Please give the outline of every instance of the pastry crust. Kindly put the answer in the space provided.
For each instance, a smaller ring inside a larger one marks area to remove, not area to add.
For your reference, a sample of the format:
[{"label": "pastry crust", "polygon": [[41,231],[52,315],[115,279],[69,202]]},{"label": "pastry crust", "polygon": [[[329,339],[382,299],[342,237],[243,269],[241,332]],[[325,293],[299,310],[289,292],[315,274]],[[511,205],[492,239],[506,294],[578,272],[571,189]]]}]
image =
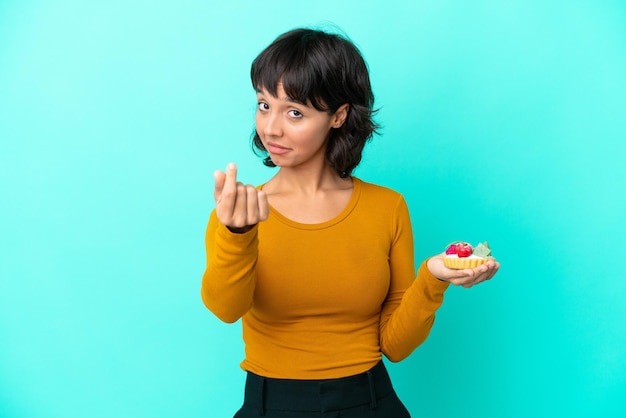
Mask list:
[{"label": "pastry crust", "polygon": [[445,266],[452,269],[468,269],[477,267],[482,264],[486,263],[490,259],[494,258],[479,258],[469,257],[465,258],[451,257],[444,257],[443,261]]}]

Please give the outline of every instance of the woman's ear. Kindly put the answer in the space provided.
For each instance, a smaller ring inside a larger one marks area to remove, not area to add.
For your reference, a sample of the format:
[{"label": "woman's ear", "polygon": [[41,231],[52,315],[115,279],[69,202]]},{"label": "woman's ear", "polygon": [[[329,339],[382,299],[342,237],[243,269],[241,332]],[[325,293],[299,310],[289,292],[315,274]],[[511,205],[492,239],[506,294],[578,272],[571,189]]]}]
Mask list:
[{"label": "woman's ear", "polygon": [[345,121],[346,120],[349,108],[349,103],[344,103],[346,104],[341,105],[333,115],[331,126],[336,129],[341,127]]}]

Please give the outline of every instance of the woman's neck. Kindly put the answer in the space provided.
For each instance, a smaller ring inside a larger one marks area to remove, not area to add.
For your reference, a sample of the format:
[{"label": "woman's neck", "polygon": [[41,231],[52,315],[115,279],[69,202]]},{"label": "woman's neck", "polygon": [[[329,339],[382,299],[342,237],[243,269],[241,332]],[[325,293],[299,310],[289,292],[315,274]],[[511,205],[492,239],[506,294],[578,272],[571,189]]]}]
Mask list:
[{"label": "woman's neck", "polygon": [[267,183],[269,193],[297,195],[313,197],[321,193],[337,190],[343,190],[352,188],[352,182],[350,178],[341,178],[333,168],[328,165],[325,165],[318,169],[313,169],[301,170],[293,168],[281,168],[277,174]]},{"label": "woman's neck", "polygon": [[305,224],[316,224],[328,221],[336,217],[346,208],[352,196],[354,185],[351,177],[342,178],[330,167],[317,173],[299,171],[290,169],[282,169],[269,181],[263,186],[263,190],[267,195],[271,207],[290,220]]}]

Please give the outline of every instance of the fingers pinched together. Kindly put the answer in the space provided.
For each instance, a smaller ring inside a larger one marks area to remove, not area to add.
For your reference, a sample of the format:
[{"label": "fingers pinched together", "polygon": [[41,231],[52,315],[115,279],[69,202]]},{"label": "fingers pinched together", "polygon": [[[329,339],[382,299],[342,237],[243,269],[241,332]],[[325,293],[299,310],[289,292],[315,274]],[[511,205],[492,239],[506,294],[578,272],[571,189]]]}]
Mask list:
[{"label": "fingers pinched together", "polygon": [[216,204],[216,214],[221,223],[222,223],[234,232],[244,232],[258,223],[267,219],[269,215],[269,204],[266,194],[261,190],[257,190],[253,185],[245,184],[237,181],[237,167],[233,162],[228,165],[225,173],[218,170],[214,172],[215,182],[214,196]]}]

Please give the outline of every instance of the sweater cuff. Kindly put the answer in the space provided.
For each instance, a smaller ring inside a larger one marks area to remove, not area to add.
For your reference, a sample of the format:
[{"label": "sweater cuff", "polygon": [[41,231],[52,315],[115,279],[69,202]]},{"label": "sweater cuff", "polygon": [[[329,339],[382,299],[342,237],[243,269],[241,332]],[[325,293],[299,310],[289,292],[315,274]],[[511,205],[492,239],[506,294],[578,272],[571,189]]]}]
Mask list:
[{"label": "sweater cuff", "polygon": [[256,225],[249,230],[243,233],[235,233],[231,231],[223,224],[219,223],[216,233],[217,238],[217,242],[234,250],[236,248],[247,248],[254,242],[257,237],[258,225]]},{"label": "sweater cuff", "polygon": [[441,280],[434,276],[430,271],[427,266],[427,258],[419,267],[417,276],[423,278],[424,282],[426,283],[427,287],[443,292],[449,287],[450,283],[446,281]]}]

